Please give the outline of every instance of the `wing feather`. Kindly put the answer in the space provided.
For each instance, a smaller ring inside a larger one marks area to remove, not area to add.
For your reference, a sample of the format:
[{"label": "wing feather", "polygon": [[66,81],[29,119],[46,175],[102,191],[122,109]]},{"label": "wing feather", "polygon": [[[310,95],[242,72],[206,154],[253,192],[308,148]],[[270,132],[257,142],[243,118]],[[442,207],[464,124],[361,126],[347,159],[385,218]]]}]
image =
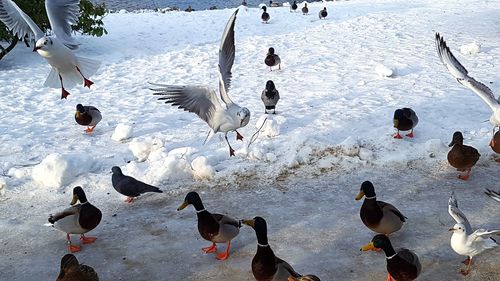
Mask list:
[{"label": "wing feather", "polygon": [[219,84],[220,94],[223,101],[228,105],[233,103],[229,96],[227,92],[230,87],[232,75],[231,70],[234,63],[235,57],[235,40],[234,31],[236,16],[239,10],[237,9],[232,15],[228,21],[222,36],[221,43],[219,50]]},{"label": "wing feather", "polygon": [[449,213],[457,223],[463,224],[465,226],[466,234],[466,235],[470,235],[472,233],[472,229],[470,224],[467,218],[461,211],[458,207],[458,203],[454,195],[453,191],[449,199],[448,206],[448,211]]},{"label": "wing feather", "polygon": [[498,100],[495,97],[491,89],[482,83],[469,76],[468,72],[464,66],[457,60],[450,50],[443,38],[439,33],[436,33],[435,40],[438,55],[441,61],[448,70],[457,81],[474,92],[492,109],[499,104]]},{"label": "wing feather", "polygon": [[72,30],[71,25],[77,22],[80,10],[79,4],[81,0],[46,0],[45,5],[47,13],[50,23],[52,29],[57,38],[65,45],[70,49],[74,49],[78,48],[78,44],[75,41],[71,34]]},{"label": "wing feather", "polygon": [[157,86],[161,88],[152,88],[151,90],[156,92],[152,94],[155,95],[165,96],[158,99],[159,100],[164,100],[165,102],[184,110],[195,113],[211,127],[215,132],[218,125],[214,117],[216,112],[223,111],[222,107],[214,91],[208,87],[200,86],[180,86],[172,85],[152,84],[153,86]]},{"label": "wing feather", "polygon": [[500,192],[494,191],[495,190],[486,189],[485,194],[486,194],[493,199],[498,202],[500,202]]},{"label": "wing feather", "polygon": [[35,40],[35,41],[44,36],[43,31],[35,24],[31,18],[27,15],[11,0],[0,0],[0,19],[8,28],[15,35],[20,39],[22,39],[26,36],[28,36],[29,40]]}]

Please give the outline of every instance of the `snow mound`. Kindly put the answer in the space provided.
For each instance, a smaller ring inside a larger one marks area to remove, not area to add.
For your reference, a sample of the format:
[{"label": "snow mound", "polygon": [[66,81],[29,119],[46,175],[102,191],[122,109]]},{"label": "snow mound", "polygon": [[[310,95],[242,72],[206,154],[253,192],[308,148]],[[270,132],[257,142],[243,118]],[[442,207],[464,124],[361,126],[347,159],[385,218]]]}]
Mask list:
[{"label": "snow mound", "polygon": [[0,178],[0,197],[5,195],[7,187],[6,181],[2,178]]},{"label": "snow mound", "polygon": [[111,138],[116,141],[121,141],[127,139],[131,137],[133,133],[133,129],[131,126],[124,124],[121,123],[117,125]]},{"label": "snow mound", "polygon": [[479,43],[475,42],[472,43],[463,45],[460,48],[460,52],[465,55],[474,55],[479,53],[480,51],[481,46]]},{"label": "snow mound", "polygon": [[[340,146],[340,147],[343,153],[344,154],[348,156],[358,156],[360,152],[360,147],[359,143],[357,139],[351,136],[350,136],[338,145]],[[369,155],[365,155],[366,158]]]},{"label": "snow mound", "polygon": [[76,177],[90,171],[94,162],[92,158],[86,154],[64,154],[54,153],[49,155],[39,164],[34,167],[32,171],[32,178],[39,184],[45,187],[54,187],[58,188],[68,184],[74,181]]},{"label": "snow mound", "polygon": [[394,71],[392,69],[385,66],[381,64],[379,64],[375,67],[375,71],[379,76],[384,77],[391,77],[393,75]]},{"label": "snow mound", "polygon": [[215,174],[215,169],[208,163],[208,159],[206,157],[202,156],[197,156],[191,163],[192,170],[193,176],[196,180],[211,179]]},{"label": "snow mound", "polygon": [[279,135],[280,133],[280,126],[277,121],[265,115],[262,115],[258,120],[255,127],[258,129],[261,128],[260,133],[262,135],[268,137],[274,137]]},{"label": "snow mound", "polygon": [[132,152],[132,153],[136,158],[138,162],[142,162],[148,159],[149,156],[151,152],[159,149],[163,147],[163,143],[160,139],[148,137],[149,138],[140,139],[134,138],[130,143],[128,147]]}]

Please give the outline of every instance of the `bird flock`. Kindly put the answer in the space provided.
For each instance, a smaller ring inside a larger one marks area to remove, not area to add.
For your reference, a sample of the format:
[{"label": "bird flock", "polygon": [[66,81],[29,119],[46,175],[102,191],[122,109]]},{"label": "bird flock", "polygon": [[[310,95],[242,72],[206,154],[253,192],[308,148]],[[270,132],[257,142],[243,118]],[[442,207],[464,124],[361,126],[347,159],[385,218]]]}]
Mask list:
[{"label": "bird flock", "polygon": [[[52,68],[44,86],[61,88],[61,99],[69,97],[68,88],[80,83],[89,88],[94,83],[88,78],[97,72],[100,62],[75,56],[72,51],[78,47],[71,34],[71,25],[76,22],[79,12],[79,0],[45,0],[45,7],[54,36],[46,36],[36,24],[11,0],[0,0],[0,20],[20,39],[35,42],[33,50],[45,58]],[[250,110],[233,102],[229,95],[232,75],[231,71],[236,55],[234,32],[238,8],[230,17],[222,35],[219,51],[218,76],[219,91],[206,86],[190,85],[171,85],[152,83],[152,90],[159,100],[195,114],[210,126],[209,136],[220,132],[225,134],[230,156],[234,156],[234,151],[227,137],[228,133],[234,131],[238,141],[244,138],[237,130],[248,125],[250,118]],[[257,250],[251,262],[252,272],[257,281],[321,280],[316,275],[300,275],[290,264],[276,256],[268,242],[266,220],[260,216],[239,220],[226,215],[211,213],[206,209],[199,194],[193,191],[187,194],[177,211],[181,211],[190,205],[194,207],[197,217],[199,235],[212,244],[202,249],[206,253],[216,253],[216,259],[225,260],[229,258],[231,242],[245,225],[254,229],[257,241]],[[422,271],[422,266],[417,255],[413,251],[403,248],[394,249],[389,235],[401,229],[408,218],[392,204],[377,200],[374,185],[369,181],[364,181],[355,200],[364,199],[360,212],[361,221],[367,228],[376,233],[372,240],[359,250],[383,251],[386,257],[388,280],[406,281],[416,279]],[[97,238],[84,235],[97,227],[102,219],[102,212],[87,200],[84,190],[81,186],[75,186],[72,193],[71,207],[49,215],[48,225],[65,233],[69,252],[74,253],[81,251],[81,246],[71,243],[71,234],[79,234],[81,244],[93,244]],[[484,251],[499,246],[500,230],[473,229],[460,208],[453,192],[448,203],[448,212],[456,222],[451,231],[450,246],[456,253],[468,257],[464,261],[468,268],[459,270],[464,276],[470,273],[473,258]],[[436,32],[435,41],[439,59],[457,81],[477,94],[493,110],[489,122],[494,126],[490,145],[495,152],[500,153],[500,101],[487,86],[469,76],[467,71],[454,56],[441,35]],[[464,173],[457,177],[462,180],[468,180],[472,168],[481,156],[476,149],[463,144],[463,134],[457,130],[453,135],[447,158],[450,165]],[[161,189],[123,174],[119,166],[113,166],[111,180],[112,186],[118,193],[127,196],[126,203],[132,203],[136,197],[148,192],[162,193]],[[90,267],[79,263],[74,254],[66,254],[61,258],[59,280],[64,281],[74,280],[91,281],[99,280],[97,273]],[[410,108],[401,108],[394,111],[393,126],[397,131],[393,138],[403,139],[399,131],[408,131],[407,137],[412,138],[419,119],[415,111]],[[90,134],[102,119],[101,113],[96,107],[76,105],[75,122],[86,127],[85,132]],[[265,113],[275,114],[280,95],[273,81],[269,79],[261,95]],[[281,60],[274,48],[270,47],[264,61],[271,72],[273,67],[281,68]],[[261,21],[267,24],[271,18],[266,6],[262,6]],[[494,200],[500,202],[500,192],[488,189],[484,192]],[[326,7],[318,12],[319,19],[327,18]],[[226,251],[218,252],[217,243],[226,243]],[[300,11],[306,16],[310,11],[305,2]],[[290,12],[297,12],[298,6],[295,0],[290,7]],[[276,4],[271,1],[270,8]]]}]

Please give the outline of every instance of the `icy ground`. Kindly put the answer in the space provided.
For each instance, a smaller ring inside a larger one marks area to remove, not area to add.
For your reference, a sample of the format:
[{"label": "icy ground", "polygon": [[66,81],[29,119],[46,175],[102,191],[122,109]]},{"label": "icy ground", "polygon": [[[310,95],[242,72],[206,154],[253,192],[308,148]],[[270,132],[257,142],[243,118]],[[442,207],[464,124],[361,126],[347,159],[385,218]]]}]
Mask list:
[{"label": "icy ground", "polygon": [[[235,102],[252,110],[251,123],[240,131],[245,137],[243,144],[229,135],[237,156],[230,158],[226,144],[217,136],[203,146],[208,127],[195,116],[159,102],[151,94],[147,82],[217,85],[216,72],[218,43],[225,24],[233,10],[170,13],[112,14],[104,19],[110,35],[100,38],[77,36],[81,46],[77,55],[100,59],[103,63],[90,90],[75,86],[67,100],[59,100],[60,90],[41,87],[50,69],[45,61],[27,48],[20,47],[0,62],[0,173],[5,184],[0,201],[0,280],[55,280],[66,247],[62,232],[43,226],[49,214],[69,206],[72,187],[82,184],[90,201],[104,212],[102,223],[88,235],[98,236],[96,244],[84,246],[77,259],[94,267],[103,280],[253,280],[249,265],[256,249],[255,233],[246,227],[234,241],[228,262],[218,262],[213,255],[202,255],[200,248],[207,245],[196,232],[196,216],[191,206],[181,212],[174,211],[189,190],[199,190],[208,210],[226,213],[239,218],[265,217],[268,222],[270,244],[278,256],[290,262],[298,272],[316,274],[324,280],[383,280],[386,271],[383,254],[359,252],[359,247],[369,242],[373,235],[361,222],[358,214],[361,203],[353,200],[363,180],[372,180],[380,199],[395,204],[409,219],[403,229],[391,237],[394,245],[410,248],[419,254],[423,268],[420,280],[461,280],[457,269],[462,258],[450,249],[448,228],[455,223],[447,213],[447,199],[454,189],[460,205],[474,227],[500,228],[499,204],[483,195],[483,188],[500,189],[497,164],[488,145],[491,136],[490,111],[479,98],[454,80],[438,59],[434,45],[434,32],[441,32],[454,53],[473,77],[500,93],[500,1],[438,1],[359,1],[311,3],[309,16],[290,13],[287,7],[270,9],[271,23],[261,25],[259,9],[241,10],[236,21],[236,58],[230,95]],[[467,183],[456,179],[457,173],[446,163],[447,144],[455,130],[464,132],[465,142],[478,148],[482,156]],[[111,186],[110,167],[120,165],[125,173],[159,186],[166,193],[141,196],[134,204],[126,204]],[[411,106],[421,118],[413,139],[393,140],[392,115],[396,107]],[[276,116],[271,116],[254,143],[248,144],[264,111],[259,95],[268,79],[273,79],[281,96]],[[498,280],[500,273],[500,255],[497,250],[478,256],[468,280]],[[76,103],[95,105],[104,115],[94,134],[88,137],[73,119]],[[282,59],[282,70],[269,72],[263,63],[268,47],[273,46]],[[330,12],[326,20],[319,20],[316,13],[325,5]],[[459,52],[462,46],[480,46],[473,51]],[[392,76],[380,75],[392,71]]]}]

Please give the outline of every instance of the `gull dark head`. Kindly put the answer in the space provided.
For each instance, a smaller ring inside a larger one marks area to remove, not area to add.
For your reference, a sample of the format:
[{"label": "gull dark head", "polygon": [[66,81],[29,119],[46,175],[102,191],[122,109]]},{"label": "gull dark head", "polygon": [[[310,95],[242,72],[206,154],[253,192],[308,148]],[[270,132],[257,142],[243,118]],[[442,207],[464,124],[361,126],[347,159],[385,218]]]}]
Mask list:
[{"label": "gull dark head", "polygon": [[266,89],[270,91],[271,91],[275,89],[275,85],[273,81],[272,80],[268,80],[266,83]]},{"label": "gull dark head", "polygon": [[451,147],[455,145],[456,144],[462,145],[463,143],[463,136],[461,132],[458,131],[454,133],[453,136],[451,143],[450,142],[449,147]]},{"label": "gull dark head", "polygon": [[45,36],[39,39],[38,39],[33,50],[34,52],[40,50],[48,51],[53,45],[53,41],[49,36]]},{"label": "gull dark head", "polygon": [[245,107],[244,107],[239,110],[241,111],[238,111],[238,115],[240,118],[240,125],[241,127],[245,127],[249,122],[250,117],[251,115],[249,109],[248,109]]}]

